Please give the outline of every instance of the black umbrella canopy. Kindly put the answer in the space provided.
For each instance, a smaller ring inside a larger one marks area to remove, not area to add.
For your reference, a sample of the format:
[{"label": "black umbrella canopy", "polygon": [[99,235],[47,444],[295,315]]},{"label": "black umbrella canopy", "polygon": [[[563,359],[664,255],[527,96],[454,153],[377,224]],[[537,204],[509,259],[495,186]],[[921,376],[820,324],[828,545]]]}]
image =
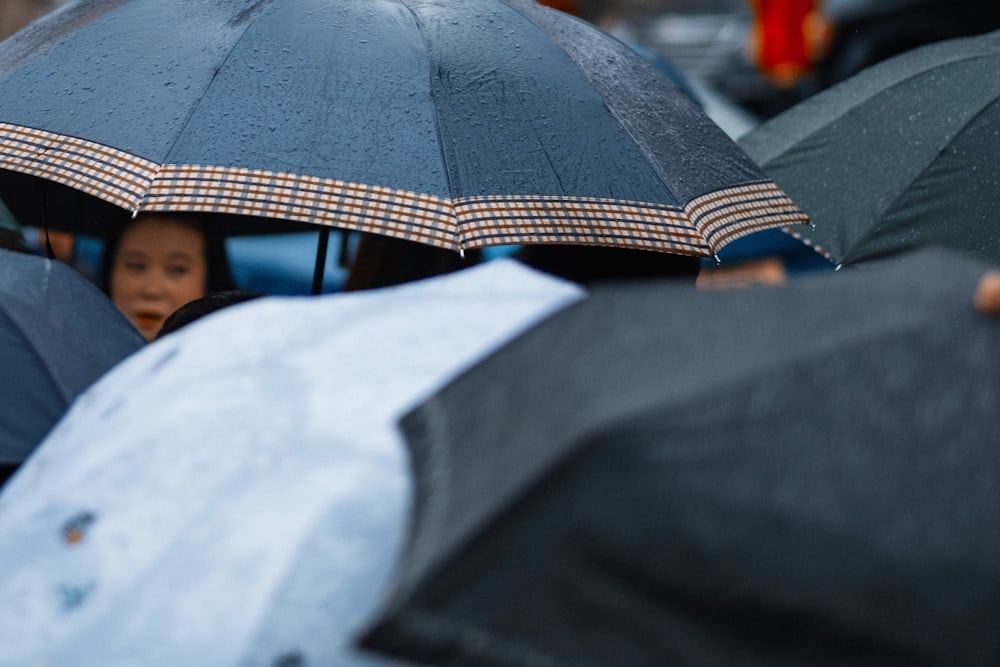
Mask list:
[{"label": "black umbrella canopy", "polygon": [[362,643],[370,649],[427,664],[553,665],[780,664],[995,664],[1000,657],[1000,533],[995,528],[1000,506],[1000,320],[979,314],[972,304],[978,281],[989,266],[947,251],[928,249],[879,265],[803,277],[784,286],[708,292],[663,283],[596,289],[587,300],[556,314],[456,380],[402,420],[412,453],[417,494],[409,542],[392,597]]},{"label": "black umbrella canopy", "polygon": [[0,390],[0,469],[9,469],[21,463],[62,416],[73,400],[115,364],[143,346],[145,341],[105,295],[80,274],[62,263],[22,253],[0,250],[0,354],[4,375]]},{"label": "black umbrella canopy", "polygon": [[1000,227],[995,216],[1000,204],[1000,76],[1000,31],[980,36],[953,40],[916,49],[874,66],[839,85],[818,94],[747,133],[739,143],[810,216],[814,228],[798,227],[793,233],[828,256],[834,263],[849,264],[923,245],[946,245],[971,252],[989,261],[1000,262]]},{"label": "black umbrella canopy", "polygon": [[[527,0],[83,0],[55,12],[0,45],[0,168],[19,175],[0,180],[0,193],[22,218],[38,208],[39,188],[26,186],[26,176],[59,184],[49,201],[80,191],[125,210],[192,210],[286,220],[386,234],[455,249],[510,243],[609,244],[708,256],[733,238],[767,227],[805,222],[803,214],[709,118],[650,63],[591,25]],[[70,224],[51,214],[47,225]]]}]

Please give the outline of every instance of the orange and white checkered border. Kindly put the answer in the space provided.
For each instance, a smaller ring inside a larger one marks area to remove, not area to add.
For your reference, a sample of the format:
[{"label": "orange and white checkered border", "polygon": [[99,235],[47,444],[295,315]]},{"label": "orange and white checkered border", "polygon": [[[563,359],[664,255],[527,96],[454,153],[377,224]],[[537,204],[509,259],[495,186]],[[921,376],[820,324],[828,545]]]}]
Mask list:
[{"label": "orange and white checkered border", "polygon": [[732,239],[767,228],[807,223],[807,217],[770,181],[721,190],[697,198],[684,207],[600,198],[523,195],[482,196],[451,199],[385,187],[289,173],[220,166],[159,164],[98,143],[20,126],[0,123],[0,167],[56,181],[131,211],[185,211],[234,214],[294,221],[387,235],[453,249],[512,244],[553,243],[620,246],[710,257]]}]

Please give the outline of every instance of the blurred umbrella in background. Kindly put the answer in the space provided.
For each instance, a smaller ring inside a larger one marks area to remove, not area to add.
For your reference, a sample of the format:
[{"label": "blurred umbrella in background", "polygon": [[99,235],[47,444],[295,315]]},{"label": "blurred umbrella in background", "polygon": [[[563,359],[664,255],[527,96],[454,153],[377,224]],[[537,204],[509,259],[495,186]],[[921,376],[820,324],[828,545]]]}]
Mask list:
[{"label": "blurred umbrella in background", "polygon": [[1000,226],[997,221],[1000,199],[1000,31],[980,36],[956,39],[918,48],[872,67],[769,120],[740,139],[740,144],[808,214],[814,226],[788,230],[836,263],[846,265],[924,245],[944,245],[968,251],[988,261],[1000,262]]},{"label": "blurred umbrella in background", "polygon": [[202,211],[378,233],[457,250],[523,243],[604,244],[710,257],[730,240],[761,229],[805,222],[805,216],[731,139],[649,62],[590,24],[529,0],[293,0],[194,1],[162,0],[82,0],[54,12],[0,44],[0,195],[25,224],[98,228],[107,210],[78,214],[80,192],[123,211]]},{"label": "blurred umbrella in background", "polygon": [[30,454],[36,446],[63,415],[75,398],[118,362],[143,346],[145,341],[105,295],[77,272],[62,263],[26,254],[0,249],[0,359],[4,374],[0,386],[0,482],[7,478]]},{"label": "blurred umbrella in background", "polygon": [[402,421],[414,466],[416,498],[405,556],[399,566],[393,594],[363,645],[415,663],[452,665],[881,664],[994,664],[1000,657],[1000,533],[994,528],[1000,508],[1000,318],[972,307],[982,280],[995,281],[995,267],[951,251],[928,249],[862,268],[813,274],[777,287],[703,291],[667,283],[605,287],[549,318],[480,363],[411,412]]}]

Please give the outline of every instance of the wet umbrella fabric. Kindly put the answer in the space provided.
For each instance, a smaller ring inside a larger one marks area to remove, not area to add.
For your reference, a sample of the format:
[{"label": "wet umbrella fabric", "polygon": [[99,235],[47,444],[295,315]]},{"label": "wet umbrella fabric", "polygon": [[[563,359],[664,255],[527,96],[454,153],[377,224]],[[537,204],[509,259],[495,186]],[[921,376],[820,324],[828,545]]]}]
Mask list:
[{"label": "wet umbrella fabric", "polygon": [[1000,657],[1000,534],[995,528],[1000,506],[1000,320],[977,314],[971,300],[985,265],[945,251],[927,250],[883,266],[804,276],[783,286],[707,292],[663,284],[597,289],[586,300],[556,314],[470,370],[404,418],[403,425],[412,452],[417,497],[409,542],[390,601],[364,645],[415,662],[446,665],[883,664],[995,664]]},{"label": "wet umbrella fabric", "polygon": [[[279,219],[385,234],[455,249],[533,242],[619,245],[709,256],[731,239],[766,227],[804,222],[804,217],[722,130],[649,62],[591,25],[527,0],[233,0],[86,0],[59,9],[0,45],[0,167],[11,173],[0,181],[0,193],[26,225],[43,189],[53,209],[67,190],[87,193],[128,211],[192,210]],[[60,184],[48,189],[23,182],[31,176]],[[46,224],[59,226],[62,215],[48,214]]]},{"label": "wet umbrella fabric", "polygon": [[399,416],[463,369],[549,313],[581,297],[579,288],[504,259],[461,272],[394,288],[304,299],[271,297],[237,305],[211,315],[153,343],[117,367],[85,393],[0,495],[0,664],[60,664],[89,667],[205,665],[251,667],[374,665],[385,661],[353,650],[353,639],[379,601],[402,538],[411,491],[404,444],[396,426]]},{"label": "wet umbrella fabric", "polygon": [[0,361],[4,374],[0,389],[0,480],[24,460],[62,416],[77,396],[118,362],[142,347],[145,341],[105,295],[78,273],[62,263],[31,255],[0,249]]},{"label": "wet umbrella fabric", "polygon": [[923,245],[943,245],[969,251],[986,260],[1000,263],[1000,231],[995,216],[1000,204],[1000,76],[1000,31],[921,47],[874,66],[831,89],[822,92],[752,130],[740,140],[740,144],[808,214],[814,226],[788,230],[838,264],[850,264]]}]

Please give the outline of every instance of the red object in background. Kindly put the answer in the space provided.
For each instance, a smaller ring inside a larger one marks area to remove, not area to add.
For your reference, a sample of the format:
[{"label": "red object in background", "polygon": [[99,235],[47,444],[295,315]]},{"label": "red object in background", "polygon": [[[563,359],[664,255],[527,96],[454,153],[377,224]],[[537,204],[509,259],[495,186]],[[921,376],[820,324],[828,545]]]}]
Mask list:
[{"label": "red object in background", "polygon": [[575,0],[538,0],[538,3],[573,15],[577,15],[577,4]]},{"label": "red object in background", "polygon": [[753,15],[750,42],[751,56],[757,69],[765,76],[779,86],[791,86],[807,73],[829,44],[832,36],[832,25],[821,12],[821,0],[749,0]]}]

